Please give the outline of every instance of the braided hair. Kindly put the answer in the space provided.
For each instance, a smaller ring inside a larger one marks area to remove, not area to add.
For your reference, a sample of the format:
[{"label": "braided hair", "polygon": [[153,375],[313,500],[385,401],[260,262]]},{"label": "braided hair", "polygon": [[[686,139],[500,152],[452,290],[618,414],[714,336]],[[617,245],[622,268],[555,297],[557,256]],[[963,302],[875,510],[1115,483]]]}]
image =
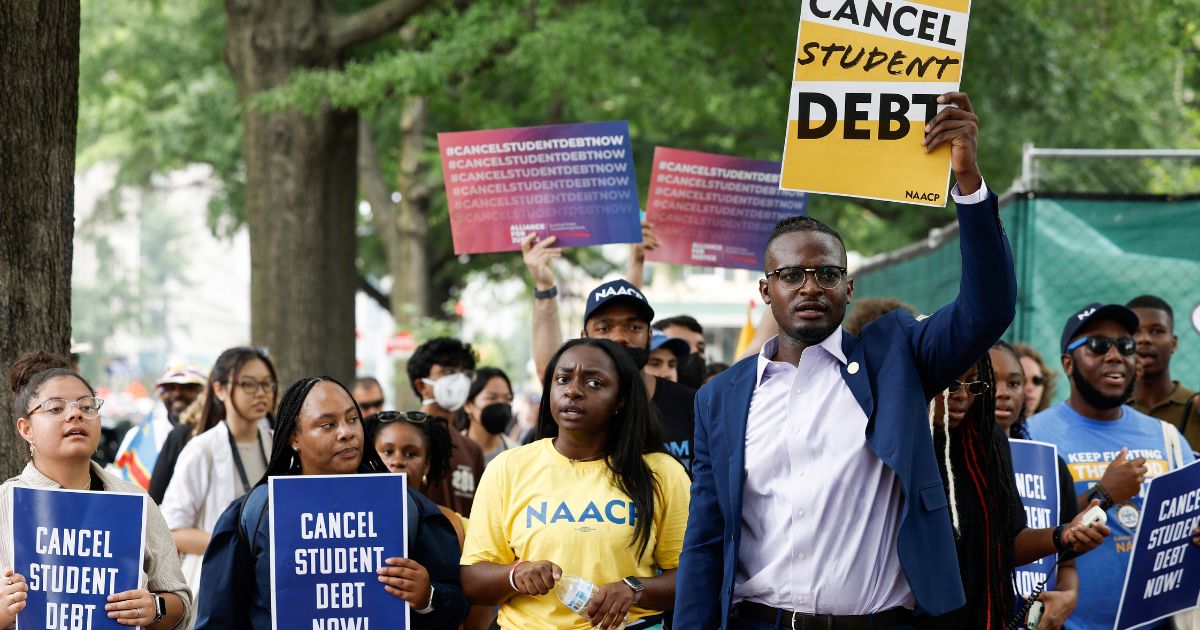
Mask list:
[{"label": "braided hair", "polygon": [[[1015,568],[1013,545],[1019,524],[1012,522],[1012,505],[1020,505],[1020,498],[1016,491],[1013,471],[1005,437],[995,421],[995,378],[989,355],[985,352],[975,364],[977,379],[987,384],[986,392],[976,395],[962,423],[957,427],[935,436],[935,444],[940,448],[946,448],[966,470],[966,474],[950,469],[949,458],[939,464],[950,488],[961,486],[967,489],[961,498],[977,502],[982,523],[972,524],[983,528],[986,601],[980,604],[986,611],[990,627],[1000,628],[1013,613]],[[957,475],[959,484],[952,483]],[[973,594],[967,593],[969,601]]]},{"label": "braided hair", "polygon": [[[265,472],[256,485],[264,485],[271,476],[288,476],[301,474],[301,464],[299,456],[291,447],[291,439],[297,428],[300,411],[312,388],[320,382],[330,382],[342,389],[353,403],[357,415],[361,423],[361,410],[348,389],[342,383],[329,376],[321,375],[299,379],[288,388],[280,401],[274,431],[271,456]],[[362,456],[358,470],[359,473],[373,473],[388,472],[376,451],[373,442],[366,440],[365,435],[362,447]]]}]

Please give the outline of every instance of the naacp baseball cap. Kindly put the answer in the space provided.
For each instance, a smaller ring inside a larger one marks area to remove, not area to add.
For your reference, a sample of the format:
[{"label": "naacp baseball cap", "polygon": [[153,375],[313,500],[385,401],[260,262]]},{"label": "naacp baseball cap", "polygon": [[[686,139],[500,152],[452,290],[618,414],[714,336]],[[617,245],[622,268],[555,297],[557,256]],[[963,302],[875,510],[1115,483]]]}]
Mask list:
[{"label": "naacp baseball cap", "polygon": [[654,311],[640,290],[631,283],[623,279],[619,279],[602,284],[588,293],[584,317],[584,326],[596,311],[611,303],[624,302],[632,306],[640,317],[649,324],[654,318]]},{"label": "naacp baseball cap", "polygon": [[664,347],[672,352],[680,361],[689,355],[691,349],[689,343],[682,339],[668,336],[660,332],[654,332],[651,338],[650,347],[651,351]]},{"label": "naacp baseball cap", "polygon": [[1116,304],[1102,305],[1098,303],[1092,303],[1070,316],[1067,321],[1061,337],[1061,353],[1067,354],[1066,348],[1076,335],[1079,330],[1092,321],[1109,320],[1124,326],[1131,335],[1137,332],[1139,320],[1136,314],[1130,309],[1124,306]]}]

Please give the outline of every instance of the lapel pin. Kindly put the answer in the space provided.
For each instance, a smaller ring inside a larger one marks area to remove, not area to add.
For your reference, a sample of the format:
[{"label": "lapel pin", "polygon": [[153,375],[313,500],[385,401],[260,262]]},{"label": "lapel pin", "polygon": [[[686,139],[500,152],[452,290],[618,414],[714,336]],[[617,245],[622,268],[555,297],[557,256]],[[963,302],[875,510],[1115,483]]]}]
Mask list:
[{"label": "lapel pin", "polygon": [[850,362],[847,367],[847,372],[852,375],[856,374],[859,370],[859,366],[858,362]]}]

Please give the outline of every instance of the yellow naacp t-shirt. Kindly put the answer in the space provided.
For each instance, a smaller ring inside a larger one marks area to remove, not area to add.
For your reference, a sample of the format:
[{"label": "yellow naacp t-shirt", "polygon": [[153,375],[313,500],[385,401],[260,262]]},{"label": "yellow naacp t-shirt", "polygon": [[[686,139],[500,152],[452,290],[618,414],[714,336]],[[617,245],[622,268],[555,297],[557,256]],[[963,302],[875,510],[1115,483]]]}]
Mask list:
[{"label": "yellow naacp t-shirt", "polygon": [[[485,470],[477,488],[461,563],[467,565],[484,562],[508,565],[518,560],[550,561],[561,567],[564,575],[580,576],[599,586],[630,576],[647,578],[678,566],[689,509],[689,480],[680,462],[662,452],[643,456],[658,483],[651,535],[643,558],[636,559],[637,548],[632,545],[636,512],[630,499],[617,488],[605,461],[574,462],[558,453],[549,437],[532,444],[502,452]],[[591,627],[584,619],[563,605],[553,591],[541,596],[516,595],[499,608],[499,624],[504,629],[527,630],[587,629]],[[658,612],[633,606],[628,614],[630,622]]]}]

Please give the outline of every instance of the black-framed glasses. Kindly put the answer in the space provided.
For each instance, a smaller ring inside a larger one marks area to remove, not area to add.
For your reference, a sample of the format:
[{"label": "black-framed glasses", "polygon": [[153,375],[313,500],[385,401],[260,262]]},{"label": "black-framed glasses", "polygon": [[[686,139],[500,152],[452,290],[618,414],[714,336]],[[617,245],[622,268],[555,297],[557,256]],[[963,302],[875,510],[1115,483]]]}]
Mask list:
[{"label": "black-framed glasses", "polygon": [[809,274],[812,274],[818,286],[827,290],[835,289],[840,286],[847,274],[847,268],[838,266],[827,266],[813,268],[807,268],[800,266],[792,266],[782,267],[766,273],[766,277],[776,276],[781,287],[788,290],[800,289],[805,283]]},{"label": "black-framed glasses", "polygon": [[368,416],[368,420],[382,425],[402,420],[416,424],[423,424],[429,421],[432,415],[419,411],[383,411]]},{"label": "black-framed glasses", "polygon": [[244,379],[236,382],[235,384],[245,395],[252,396],[260,392],[271,394],[276,391],[278,384],[274,381],[256,381],[249,379]]},{"label": "black-framed glasses", "polygon": [[1103,336],[1084,336],[1070,343],[1065,349],[1068,354],[1085,345],[1092,353],[1102,356],[1107,354],[1111,348],[1115,346],[1120,354],[1126,356],[1132,356],[1136,350],[1136,342],[1131,336],[1125,336],[1114,338]]},{"label": "black-framed glasses", "polygon": [[965,382],[956,380],[951,383],[947,389],[948,392],[953,393],[959,391],[959,389],[965,388],[967,392],[973,395],[980,395],[988,391],[990,385],[988,382],[979,380]]},{"label": "black-framed glasses", "polygon": [[62,398],[54,398],[46,399],[29,410],[26,415],[31,416],[38,411],[54,416],[60,416],[67,412],[70,406],[75,406],[85,418],[94,418],[98,416],[105,400],[92,396],[84,396],[72,402]]}]

